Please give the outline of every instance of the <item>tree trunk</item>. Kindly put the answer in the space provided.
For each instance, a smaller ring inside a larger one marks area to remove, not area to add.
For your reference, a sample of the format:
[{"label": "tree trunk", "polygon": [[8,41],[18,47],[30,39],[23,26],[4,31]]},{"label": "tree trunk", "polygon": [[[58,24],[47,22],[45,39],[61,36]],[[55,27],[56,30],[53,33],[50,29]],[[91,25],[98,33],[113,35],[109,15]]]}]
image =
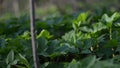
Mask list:
[{"label": "tree trunk", "polygon": [[30,24],[31,28],[31,32],[32,44],[33,58],[34,66],[35,68],[39,68],[39,64],[37,52],[36,40],[35,27],[35,13],[34,0],[30,0],[30,17],[31,23]]}]

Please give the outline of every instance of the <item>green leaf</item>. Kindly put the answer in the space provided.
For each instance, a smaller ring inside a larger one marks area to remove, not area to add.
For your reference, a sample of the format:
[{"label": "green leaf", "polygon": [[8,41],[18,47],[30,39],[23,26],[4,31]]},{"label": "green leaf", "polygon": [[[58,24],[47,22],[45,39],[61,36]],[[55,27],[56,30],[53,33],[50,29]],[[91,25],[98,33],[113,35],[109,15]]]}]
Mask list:
[{"label": "green leaf", "polygon": [[119,66],[119,62],[118,64],[116,63],[112,60],[105,60],[101,61],[97,61],[91,68],[119,68],[120,64]]},{"label": "green leaf", "polygon": [[54,51],[61,53],[59,54],[67,54],[68,49],[69,51],[69,46],[65,45],[63,45],[61,46]]},{"label": "green leaf", "polygon": [[78,16],[77,20],[83,22],[85,22],[88,17],[89,13],[90,12],[85,12],[87,13],[82,13]]},{"label": "green leaf", "polygon": [[83,54],[90,54],[92,52],[88,49],[84,49],[80,52]]},{"label": "green leaf", "polygon": [[92,56],[88,57],[84,59],[83,59],[81,63],[82,63],[82,68],[90,68],[94,65],[96,61],[96,57],[95,56]]},{"label": "green leaf", "polygon": [[[63,50],[65,54],[66,52],[66,54],[69,53],[78,53],[79,51],[77,47],[76,49],[74,45],[70,45],[69,43],[63,43],[62,42],[61,47],[64,47],[64,50]],[[62,51],[62,48],[60,48],[61,49]]]},{"label": "green leaf", "polygon": [[70,46],[68,52],[69,53],[79,53],[79,52],[78,48],[75,48],[75,46]]},{"label": "green leaf", "polygon": [[105,40],[105,34],[102,35],[97,38],[97,41],[98,43],[106,41]]},{"label": "green leaf", "polygon": [[81,65],[81,63],[76,61],[74,58],[71,63],[68,64],[67,68],[82,68]]},{"label": "green leaf", "polygon": [[83,24],[87,22],[87,20],[89,13],[87,11],[86,13],[82,13],[76,18],[78,19],[74,19],[72,25],[74,29],[74,30],[78,30],[81,24]]},{"label": "green leaf", "polygon": [[115,19],[120,17],[120,14],[116,12],[110,17],[106,14],[105,13],[102,17],[102,21],[103,19],[107,24],[108,27],[111,27],[113,23],[113,22]]},{"label": "green leaf", "polygon": [[49,42],[48,47],[46,51],[49,55],[50,54],[55,53],[55,50],[59,47],[59,43],[61,43],[57,40],[51,40],[53,41]]},{"label": "green leaf", "polygon": [[10,66],[8,63],[7,68],[11,68],[11,64]]},{"label": "green leaf", "polygon": [[79,40],[76,41],[77,47],[81,49],[83,49],[84,45],[83,41],[79,39]]},{"label": "green leaf", "polygon": [[[117,55],[114,57],[113,58],[114,63],[118,64],[120,63],[120,55]],[[115,65],[116,64],[114,64],[114,65]]]},{"label": "green leaf", "polygon": [[50,34],[47,30],[43,29],[37,37],[38,38],[43,37],[49,39],[54,36],[50,35]]},{"label": "green leaf", "polygon": [[120,46],[118,46],[115,51],[118,52],[120,52]]},{"label": "green leaf", "polygon": [[88,38],[90,39],[85,39],[84,41],[84,45],[83,49],[87,49],[93,46],[95,42],[94,41],[92,38]]},{"label": "green leaf", "polygon": [[92,33],[95,33],[102,30],[107,28],[107,26],[100,22],[98,23],[96,23],[92,25],[93,28]]},{"label": "green leaf", "polygon": [[113,22],[113,18],[110,17],[106,14],[105,13],[102,17],[102,19],[106,21],[108,23],[109,22]]},{"label": "green leaf", "polygon": [[7,64],[11,64],[14,60],[14,51],[12,49],[7,56],[6,61]]},{"label": "green leaf", "polygon": [[19,60],[17,59],[16,59],[10,64],[12,65],[16,65],[17,64]]},{"label": "green leaf", "polygon": [[117,12],[115,12],[111,17],[114,21],[115,19],[120,17],[120,14]]},{"label": "green leaf", "polygon": [[20,54],[19,55],[19,61],[23,63],[27,68],[31,68],[30,67],[29,63],[25,57]]},{"label": "green leaf", "polygon": [[6,39],[0,38],[0,48],[4,48],[7,43],[5,40]]},{"label": "green leaf", "polygon": [[30,32],[28,31],[26,31],[22,34],[24,35],[21,35],[22,38],[28,40],[30,39]]},{"label": "green leaf", "polygon": [[110,40],[109,40],[105,46],[106,47],[117,47],[118,45],[118,40],[114,39]]},{"label": "green leaf", "polygon": [[114,25],[118,27],[120,27],[120,22],[116,22]]},{"label": "green leaf", "polygon": [[64,33],[66,34],[62,36],[62,39],[69,42],[74,43],[75,43],[77,39],[75,31],[71,30],[73,31],[71,31],[67,33]]},{"label": "green leaf", "polygon": [[86,32],[92,32],[92,29],[86,26],[82,26],[84,27],[80,27],[80,30]]},{"label": "green leaf", "polygon": [[113,53],[112,48],[108,47],[103,47],[105,48],[101,47],[103,48],[98,48],[100,49],[96,51],[96,55],[100,57],[105,58],[105,59],[111,57],[114,52]]},{"label": "green leaf", "polygon": [[81,21],[74,20],[72,24],[73,28],[76,30],[80,27],[81,23]]},{"label": "green leaf", "polygon": [[47,44],[48,42],[44,37],[40,37],[42,38],[37,39],[38,43],[38,52],[40,53],[46,51],[47,47],[48,48]]}]

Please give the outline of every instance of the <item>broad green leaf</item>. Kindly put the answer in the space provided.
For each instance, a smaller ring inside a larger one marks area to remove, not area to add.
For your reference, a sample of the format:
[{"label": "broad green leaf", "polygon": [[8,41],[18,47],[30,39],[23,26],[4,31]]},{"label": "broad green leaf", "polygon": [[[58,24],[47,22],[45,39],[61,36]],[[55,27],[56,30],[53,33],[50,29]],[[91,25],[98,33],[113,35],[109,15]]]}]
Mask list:
[{"label": "broad green leaf", "polygon": [[81,21],[74,20],[72,24],[73,28],[76,30],[80,27],[81,23]]},{"label": "broad green leaf", "polygon": [[69,53],[79,53],[79,52],[78,48],[75,48],[75,46],[70,46],[68,52]]},{"label": "broad green leaf", "polygon": [[98,43],[106,41],[105,40],[105,34],[102,35],[97,38],[97,41]]},{"label": "broad green leaf", "polygon": [[21,34],[21,37],[27,40],[31,39],[30,38],[30,32],[29,31],[25,31],[23,34],[22,36]]},{"label": "broad green leaf", "polygon": [[114,18],[119,18],[120,16],[120,14],[117,12],[116,12],[110,17],[114,20],[116,19]]},{"label": "broad green leaf", "polygon": [[8,63],[7,68],[11,68],[11,64],[10,66]]},{"label": "broad green leaf", "polygon": [[112,23],[113,22],[113,18],[110,17],[106,14],[105,13],[102,17],[102,19],[106,21],[107,23],[111,22]]},{"label": "broad green leaf", "polygon": [[14,60],[14,51],[12,49],[7,56],[6,61],[7,64],[11,64]]},{"label": "broad green leaf", "polygon": [[37,41],[38,45],[38,52],[40,53],[46,51],[47,47],[48,48],[47,44],[48,42],[44,37],[40,37],[42,38],[37,39],[38,43]]},{"label": "broad green leaf", "polygon": [[54,51],[61,53],[59,54],[67,54],[68,49],[69,51],[69,46],[65,45],[63,45],[61,46]]},{"label": "broad green leaf", "polygon": [[120,17],[120,14],[116,12],[110,17],[106,14],[105,14],[101,17],[103,18],[101,19],[106,21],[108,27],[111,27],[113,23],[113,22],[115,19]]},{"label": "broad green leaf", "polygon": [[92,29],[86,26],[82,26],[84,27],[80,27],[80,30],[85,32],[89,32],[87,33],[92,32]]},{"label": "broad green leaf", "polygon": [[[78,53],[79,51],[77,47],[76,49],[74,45],[70,45],[69,43],[63,43],[62,42],[61,47],[65,47],[64,48],[63,52],[64,51],[63,53],[67,53],[65,54],[70,53]],[[63,50],[61,48],[59,49]]]},{"label": "broad green leaf", "polygon": [[87,13],[82,13],[78,16],[77,20],[83,22],[85,22],[88,17],[89,13],[90,12],[85,12]]},{"label": "broad green leaf", "polygon": [[43,29],[37,37],[38,38],[43,37],[48,39],[54,36],[50,35],[50,34],[47,30]]},{"label": "broad green leaf", "polygon": [[83,59],[81,63],[82,63],[82,68],[90,68],[94,65],[96,61],[96,57],[95,56],[92,56],[88,57],[84,59]]},{"label": "broad green leaf", "polygon": [[90,68],[119,68],[120,65],[113,62],[115,61],[112,60],[101,60],[103,61],[98,61]]},{"label": "broad green leaf", "polygon": [[19,61],[23,63],[27,68],[31,68],[30,67],[29,63],[25,57],[20,54],[19,55]]},{"label": "broad green leaf", "polygon": [[16,65],[17,64],[19,60],[17,59],[16,59],[10,64],[12,65]]},{"label": "broad green leaf", "polygon": [[92,33],[95,33],[102,30],[107,28],[107,26],[100,22],[98,23],[96,23],[92,25],[93,28]]},{"label": "broad green leaf", "polygon": [[75,31],[71,30],[73,31],[71,31],[67,33],[64,33],[66,34],[62,36],[62,39],[69,42],[74,43],[75,43],[77,39]]},{"label": "broad green leaf", "polygon": [[113,22],[113,18],[110,17],[106,14],[105,13],[102,17],[102,18],[106,23],[107,27],[111,27]]},{"label": "broad green leaf", "polygon": [[84,45],[83,41],[81,40],[77,40],[76,43],[78,48],[83,49]]},{"label": "broad green leaf", "polygon": [[120,46],[118,46],[115,51],[118,52],[120,52]]},{"label": "broad green leaf", "polygon": [[87,11],[86,13],[82,13],[76,18],[78,19],[74,19],[72,25],[75,30],[79,29],[80,25],[86,23],[87,21],[87,20],[89,13]]},{"label": "broad green leaf", "polygon": [[93,44],[95,43],[93,39],[91,38],[87,39],[84,40],[84,45],[83,49],[87,49],[95,45]]},{"label": "broad green leaf", "polygon": [[49,55],[50,54],[55,53],[55,50],[59,47],[59,43],[61,43],[57,40],[52,40],[52,41],[48,43],[48,47],[46,51]]},{"label": "broad green leaf", "polygon": [[104,47],[100,48],[97,50],[96,49],[96,54],[97,56],[107,59],[105,58],[110,58],[114,52],[113,52],[112,48],[108,47],[109,48],[106,47],[102,48]]},{"label": "broad green leaf", "polygon": [[88,49],[84,49],[80,52],[83,54],[90,54],[92,52]]},{"label": "broad green leaf", "polygon": [[114,24],[115,26],[120,27],[120,22],[118,22]]}]

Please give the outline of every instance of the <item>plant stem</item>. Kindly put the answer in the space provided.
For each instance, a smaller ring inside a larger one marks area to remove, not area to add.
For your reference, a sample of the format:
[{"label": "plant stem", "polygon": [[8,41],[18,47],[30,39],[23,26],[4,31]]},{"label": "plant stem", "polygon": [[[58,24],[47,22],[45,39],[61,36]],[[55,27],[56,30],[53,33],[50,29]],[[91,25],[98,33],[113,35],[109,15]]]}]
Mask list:
[{"label": "plant stem", "polygon": [[34,0],[29,0],[30,6],[30,18],[31,24],[30,22],[31,30],[31,35],[32,41],[31,39],[32,43],[32,46],[33,56],[34,68],[39,68],[39,63],[37,54],[37,50],[36,41],[35,28],[35,13]]},{"label": "plant stem", "polygon": [[[110,40],[112,40],[112,27],[111,25],[109,32],[110,36],[109,34]],[[115,54],[113,52],[112,56],[115,57]],[[112,48],[112,51],[115,52],[114,48]]]},{"label": "plant stem", "polygon": [[112,27],[110,27],[109,34],[110,41],[112,38]]}]

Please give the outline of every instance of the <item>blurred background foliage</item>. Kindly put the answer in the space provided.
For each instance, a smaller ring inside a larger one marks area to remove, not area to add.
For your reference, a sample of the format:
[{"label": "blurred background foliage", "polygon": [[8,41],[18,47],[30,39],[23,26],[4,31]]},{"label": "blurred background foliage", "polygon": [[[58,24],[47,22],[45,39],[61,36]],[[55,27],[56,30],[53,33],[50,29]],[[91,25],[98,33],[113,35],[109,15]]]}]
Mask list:
[{"label": "blurred background foliage", "polygon": [[[35,0],[36,13],[36,17],[40,17],[38,18],[52,15],[54,16],[63,14],[67,14],[76,13],[84,11],[88,11],[88,10],[93,12],[96,11],[101,12],[103,10],[114,11],[112,12],[117,11],[120,9],[120,4],[119,6],[120,0]],[[14,16],[18,17],[22,15],[30,13],[29,12],[29,0],[0,0],[0,17],[9,17]]]}]

